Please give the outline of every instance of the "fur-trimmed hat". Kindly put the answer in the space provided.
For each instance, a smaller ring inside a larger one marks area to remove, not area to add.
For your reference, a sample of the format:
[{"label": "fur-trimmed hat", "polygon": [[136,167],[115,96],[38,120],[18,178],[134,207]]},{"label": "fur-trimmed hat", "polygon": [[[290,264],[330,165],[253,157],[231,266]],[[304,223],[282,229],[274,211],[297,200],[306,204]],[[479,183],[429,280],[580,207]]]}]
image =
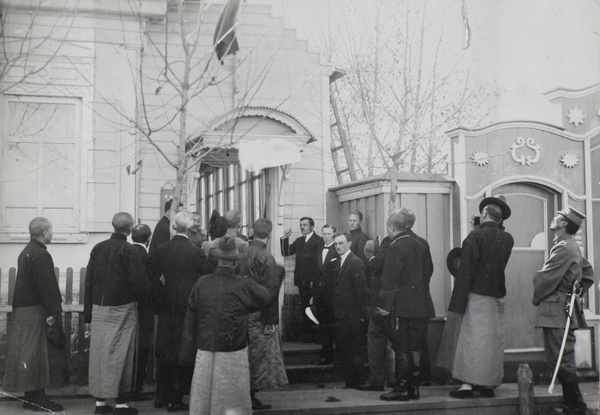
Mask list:
[{"label": "fur-trimmed hat", "polygon": [[216,258],[221,259],[234,260],[244,258],[247,256],[246,252],[239,252],[236,242],[235,237],[223,237],[219,240],[218,247],[210,249],[210,254]]},{"label": "fur-trimmed hat", "polygon": [[213,210],[213,211],[209,220],[208,232],[210,237],[214,240],[214,239],[219,238],[225,235],[227,231],[227,223],[217,210]]}]

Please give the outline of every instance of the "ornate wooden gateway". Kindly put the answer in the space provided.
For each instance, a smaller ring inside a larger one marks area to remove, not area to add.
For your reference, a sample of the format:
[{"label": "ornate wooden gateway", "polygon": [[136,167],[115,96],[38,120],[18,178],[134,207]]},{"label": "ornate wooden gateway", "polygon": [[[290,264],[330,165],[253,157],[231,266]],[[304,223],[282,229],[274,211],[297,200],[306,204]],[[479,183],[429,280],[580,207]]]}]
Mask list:
[{"label": "ornate wooden gateway", "polygon": [[[506,351],[508,360],[542,360],[543,344],[541,330],[535,330],[535,308],[531,303],[533,289],[532,282],[535,271],[541,268],[553,244],[553,235],[549,228],[551,220],[556,211],[571,206],[583,212],[588,218],[576,237],[582,252],[594,266],[597,276],[600,271],[600,96],[600,84],[582,91],[555,90],[546,96],[561,106],[563,125],[559,127],[533,122],[511,122],[493,125],[477,130],[457,128],[448,132],[451,139],[451,174],[455,181],[453,241],[457,247],[468,233],[470,216],[476,214],[480,199],[491,195],[504,194],[512,210],[512,216],[505,224],[507,231],[514,235],[515,245],[507,270],[507,309]],[[597,371],[599,313],[598,288],[594,287],[586,297],[585,312],[591,327],[587,330],[578,330],[577,352],[578,368]]]}]

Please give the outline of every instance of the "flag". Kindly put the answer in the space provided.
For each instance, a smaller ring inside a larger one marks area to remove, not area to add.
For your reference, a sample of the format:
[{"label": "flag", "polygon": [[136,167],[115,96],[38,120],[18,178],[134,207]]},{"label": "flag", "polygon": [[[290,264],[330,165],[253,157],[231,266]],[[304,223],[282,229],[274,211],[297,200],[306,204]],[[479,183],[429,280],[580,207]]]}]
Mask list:
[{"label": "flag", "polygon": [[240,3],[240,0],[227,0],[222,13],[217,24],[216,30],[214,35],[213,42],[217,58],[222,62],[223,57],[229,54],[237,52],[239,48],[235,33],[236,18]]}]

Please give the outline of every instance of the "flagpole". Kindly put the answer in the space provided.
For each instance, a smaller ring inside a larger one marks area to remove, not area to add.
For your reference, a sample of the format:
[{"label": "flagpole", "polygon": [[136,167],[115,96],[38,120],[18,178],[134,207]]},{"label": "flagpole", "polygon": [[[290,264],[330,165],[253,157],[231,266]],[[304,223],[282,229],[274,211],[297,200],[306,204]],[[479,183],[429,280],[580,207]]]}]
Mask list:
[{"label": "flagpole", "polygon": [[232,76],[233,80],[232,99],[232,109],[236,107],[237,103],[237,96],[239,91],[238,84],[237,72],[238,60],[237,53],[233,53],[233,63]]}]

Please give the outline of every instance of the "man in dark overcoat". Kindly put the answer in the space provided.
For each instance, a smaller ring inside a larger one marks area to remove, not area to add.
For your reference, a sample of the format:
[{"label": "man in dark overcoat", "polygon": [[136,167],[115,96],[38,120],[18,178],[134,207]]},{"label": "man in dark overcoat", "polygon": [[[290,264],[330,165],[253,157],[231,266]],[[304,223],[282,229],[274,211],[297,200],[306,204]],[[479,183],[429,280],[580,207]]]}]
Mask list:
[{"label": "man in dark overcoat", "polygon": [[364,267],[361,260],[349,250],[351,245],[348,234],[336,234],[334,240],[336,251],[339,257],[336,274],[333,283],[332,299],[334,316],[334,328],[337,351],[342,367],[346,387],[353,388],[365,382],[368,377],[368,363],[366,344],[367,340],[366,335],[368,292]]},{"label": "man in dark overcoat", "polygon": [[[552,221],[550,228],[555,233],[555,243],[542,269],[536,272],[533,282],[534,287],[533,304],[538,307],[536,327],[543,327],[544,346],[548,365],[553,371],[556,364],[565,330],[566,318],[564,307],[569,301],[568,295],[574,286],[581,296],[593,283],[593,270],[591,265],[581,254],[580,249],[573,236],[580,228],[585,216],[574,208],[559,211]],[[557,376],[563,390],[563,415],[586,415],[590,413],[579,389],[575,361],[575,329],[587,327],[580,301],[576,297],[566,340],[566,344]]]},{"label": "man in dark overcoat", "polygon": [[[285,230],[284,235],[281,239],[281,252],[283,256],[290,256],[295,254],[294,285],[298,286],[301,309],[304,310],[310,305],[310,299],[312,296],[312,284],[317,277],[320,271],[320,258],[324,244],[322,238],[314,232],[314,220],[309,217],[304,217],[300,219],[300,228],[302,236],[297,238],[294,242],[290,244],[289,239],[292,232],[291,227]],[[300,337],[300,342],[312,342],[313,340],[311,323],[309,318],[303,313],[303,331]]]},{"label": "man in dark overcoat", "polygon": [[62,298],[55,275],[52,256],[48,253],[46,245],[51,242],[53,234],[52,224],[47,218],[36,217],[29,224],[30,241],[18,257],[18,267],[12,306],[12,314],[9,322],[7,355],[3,386],[3,390],[13,392],[25,392],[23,408],[56,412],[62,411],[63,407],[59,404],[48,400],[44,389],[50,386],[47,334],[48,326],[56,324],[61,326]]},{"label": "man in dark overcoat", "polygon": [[[155,227],[149,249],[149,253],[153,255],[153,253],[157,247],[167,242],[171,239],[171,207],[174,199],[169,199],[164,206],[164,214]],[[183,205],[183,203],[180,203],[177,212]]]},{"label": "man in dark overcoat", "polygon": [[[408,219],[407,224],[409,226],[407,233],[422,244],[425,250],[423,260],[423,266],[424,278],[429,282],[432,276],[434,268],[429,244],[428,244],[427,240],[418,235],[413,231],[413,227],[416,220],[416,216],[414,212],[407,208],[403,207],[399,210],[404,213]],[[429,380],[431,376],[431,361],[429,355],[428,338],[426,329],[423,342],[421,365],[421,377],[423,381]]]},{"label": "man in dark overcoat", "polygon": [[173,224],[176,234],[170,241],[158,247],[152,255],[153,261],[164,277],[164,286],[159,299],[157,332],[156,339],[157,373],[157,384],[155,402],[155,407],[160,408],[166,406],[169,411],[187,410],[187,406],[181,400],[190,380],[191,370],[178,366],[178,354],[186,310],[188,298],[192,288],[204,271],[205,259],[203,252],[188,239],[187,234],[193,223],[192,215],[188,212],[182,211],[175,216]]},{"label": "man in dark overcoat", "polygon": [[264,284],[259,284],[252,279],[236,273],[237,261],[246,257],[246,253],[239,252],[234,237],[224,237],[219,240],[219,245],[211,251],[211,255],[219,260],[214,273],[201,277],[194,286],[190,295],[185,318],[185,325],[180,352],[180,360],[182,364],[195,366],[190,394],[190,414],[250,414],[252,410],[250,395],[250,374],[248,354],[248,314],[269,306],[277,299],[285,270],[280,266],[270,267],[270,272],[264,276]]},{"label": "man in dark overcoat", "polygon": [[405,401],[412,399],[419,399],[419,393],[423,339],[426,333],[428,320],[434,316],[433,305],[429,291],[429,279],[423,269],[425,250],[422,244],[408,234],[410,217],[403,212],[391,214],[386,223],[389,239],[382,241],[382,248],[369,260],[373,278],[380,278],[380,281],[373,281],[372,286],[378,287],[378,293],[373,293],[372,316],[369,323],[368,345],[371,373],[368,383],[358,386],[358,390],[383,390],[385,379],[385,362],[386,342],[389,338],[395,354],[395,385],[391,392],[381,395],[381,399]]},{"label": "man in dark overcoat", "polygon": [[139,224],[132,228],[131,238],[133,247],[137,250],[142,260],[145,270],[145,275],[152,288],[147,297],[136,297],[138,309],[138,334],[132,391],[130,395],[130,400],[146,400],[148,398],[142,394],[144,381],[146,377],[146,370],[152,344],[152,340],[154,332],[154,296],[158,287],[159,282],[160,272],[156,270],[147,251],[151,235],[151,230],[149,226],[145,224]]},{"label": "man in dark overcoat", "polygon": [[333,325],[334,321],[333,302],[333,283],[338,267],[338,261],[339,257],[336,250],[333,238],[336,232],[336,228],[329,224],[325,224],[322,229],[322,235],[324,243],[320,259],[320,272],[313,284],[313,305],[311,311],[314,310],[318,323],[318,331],[320,336],[322,348],[320,361],[316,362],[317,365],[326,365],[334,363],[334,351],[333,346],[334,340]]},{"label": "man in dark overcoat", "polygon": [[[132,415],[137,413],[136,409],[127,406],[125,396],[130,390],[133,373],[133,366],[137,328],[136,298],[148,296],[150,285],[145,276],[145,269],[139,253],[127,240],[134,223],[132,216],[126,212],[120,212],[114,215],[112,222],[114,232],[108,240],[99,243],[92,249],[86,271],[84,302],[84,321],[91,324],[89,368],[89,393],[96,398],[95,414],[113,413],[119,415]],[[107,398],[115,398],[116,405],[115,409],[105,403]]]}]

